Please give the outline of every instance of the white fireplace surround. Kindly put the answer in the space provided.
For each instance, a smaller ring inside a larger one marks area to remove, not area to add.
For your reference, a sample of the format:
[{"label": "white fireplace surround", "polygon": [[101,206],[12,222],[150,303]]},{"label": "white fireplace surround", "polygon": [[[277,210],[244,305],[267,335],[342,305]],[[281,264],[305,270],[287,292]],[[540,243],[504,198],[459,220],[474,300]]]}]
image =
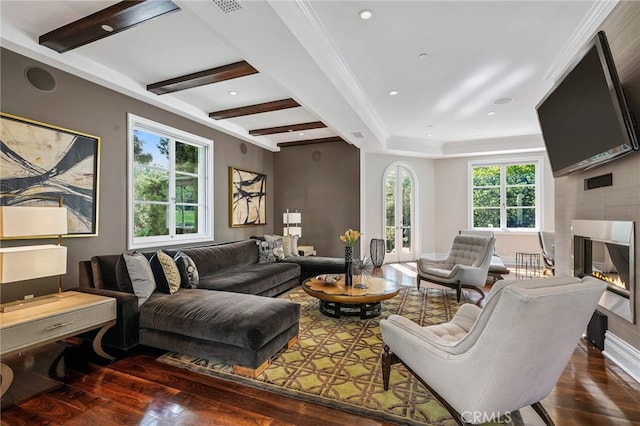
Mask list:
[{"label": "white fireplace surround", "polygon": [[[572,220],[571,225],[572,244],[573,246],[575,236],[583,237],[587,237],[595,241],[610,243],[627,246],[629,247],[629,257],[633,262],[635,259],[635,252],[634,221],[628,221],[582,220]],[[635,315],[634,303],[635,297],[635,267],[632,263],[629,268],[630,278],[629,282],[630,294],[630,298],[628,299],[609,291],[605,291],[599,302],[600,306],[631,323],[635,323],[634,319]],[[572,253],[575,253],[575,248],[572,246]]]}]

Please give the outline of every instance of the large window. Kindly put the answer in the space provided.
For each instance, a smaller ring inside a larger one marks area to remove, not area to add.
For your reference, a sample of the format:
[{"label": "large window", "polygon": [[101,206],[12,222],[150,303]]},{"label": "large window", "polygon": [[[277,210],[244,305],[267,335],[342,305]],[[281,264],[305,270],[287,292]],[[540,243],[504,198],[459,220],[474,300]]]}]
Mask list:
[{"label": "large window", "polygon": [[213,239],[213,205],[212,201],[213,161],[213,141],[129,114],[128,215],[128,245],[130,249],[202,241],[209,241]]},{"label": "large window", "polygon": [[471,224],[473,228],[478,229],[496,228],[504,230],[539,230],[540,216],[539,201],[540,197],[539,160],[523,162],[487,163],[470,163],[471,211]]}]

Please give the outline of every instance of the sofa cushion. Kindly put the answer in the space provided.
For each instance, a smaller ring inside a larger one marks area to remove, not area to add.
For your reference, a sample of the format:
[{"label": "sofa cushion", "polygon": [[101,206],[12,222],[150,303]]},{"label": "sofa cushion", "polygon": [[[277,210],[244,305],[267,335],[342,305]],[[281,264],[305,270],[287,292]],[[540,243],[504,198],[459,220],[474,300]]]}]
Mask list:
[{"label": "sofa cushion", "polygon": [[[132,292],[138,296],[138,303],[140,307],[154,291],[156,287],[154,276],[148,261],[146,257],[139,253],[128,254],[124,253],[116,265],[118,285],[122,291]],[[125,290],[130,288],[131,291]]]},{"label": "sofa cushion", "polygon": [[344,258],[340,257],[305,256],[291,256],[284,259],[283,263],[294,263],[301,266],[301,281],[311,277],[326,273],[335,274],[345,272],[345,263]]},{"label": "sofa cushion", "polygon": [[140,328],[158,330],[213,342],[218,342],[254,350],[259,348],[299,321],[300,311],[299,305],[290,301],[244,294],[197,289],[184,289],[173,295],[154,293],[140,309]]},{"label": "sofa cushion", "polygon": [[119,290],[116,277],[116,264],[119,258],[119,255],[107,255],[103,256],[93,256],[91,259],[91,265],[93,284],[94,288],[113,290]]},{"label": "sofa cushion", "polygon": [[[244,240],[236,242],[200,247],[180,249],[187,254],[196,264],[200,277],[220,271],[258,263],[258,249],[254,240]],[[175,257],[176,252],[166,251],[171,255]]]},{"label": "sofa cushion", "polygon": [[155,280],[157,289],[161,292],[167,294],[174,294],[179,290],[181,282],[181,278],[179,270],[173,258],[161,250],[158,250],[149,261]]},{"label": "sofa cushion", "polygon": [[200,282],[198,288],[223,291],[260,295],[268,292],[273,288],[288,281],[294,280],[298,281],[300,274],[300,266],[290,263],[279,262],[275,263],[266,263],[247,265],[243,267],[239,267],[200,277]]},{"label": "sofa cushion", "polygon": [[185,253],[179,250],[174,257],[177,266],[180,274],[181,280],[181,287],[186,288],[197,288],[199,281],[199,274],[195,262]]}]

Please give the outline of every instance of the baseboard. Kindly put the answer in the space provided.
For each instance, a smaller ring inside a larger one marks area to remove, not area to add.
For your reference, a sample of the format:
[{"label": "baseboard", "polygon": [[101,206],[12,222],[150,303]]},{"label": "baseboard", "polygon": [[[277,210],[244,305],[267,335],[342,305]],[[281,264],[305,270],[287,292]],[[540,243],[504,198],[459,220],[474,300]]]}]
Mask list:
[{"label": "baseboard", "polygon": [[603,355],[612,361],[627,373],[636,381],[640,383],[640,351],[627,343],[609,331],[606,331],[605,336],[605,350],[603,351]]}]

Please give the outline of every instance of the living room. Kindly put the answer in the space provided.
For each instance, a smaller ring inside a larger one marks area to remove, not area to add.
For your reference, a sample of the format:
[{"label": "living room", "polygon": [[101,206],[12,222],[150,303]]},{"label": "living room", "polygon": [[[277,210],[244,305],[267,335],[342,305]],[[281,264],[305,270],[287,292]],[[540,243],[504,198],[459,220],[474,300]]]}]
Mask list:
[{"label": "living room", "polygon": [[[540,175],[541,207],[539,229],[556,231],[556,269],[559,274],[571,274],[571,219],[583,219],[640,221],[640,203],[638,170],[640,159],[636,153],[589,171],[554,179],[547,161],[542,138],[504,137],[478,142],[486,152],[458,150],[456,143],[447,144],[450,155],[402,155],[395,152],[366,151],[346,142],[292,145],[273,150],[249,142],[175,112],[112,89],[108,80],[98,84],[38,54],[33,54],[3,36],[1,56],[2,112],[64,128],[99,136],[101,140],[99,178],[97,235],[81,238],[65,238],[64,245],[68,248],[67,273],[63,279],[63,290],[76,287],[78,262],[96,254],[118,253],[128,250],[127,214],[127,114],[131,113],[214,141],[213,170],[213,239],[217,242],[243,240],[255,235],[282,233],[282,214],[287,208],[302,212],[303,243],[314,247],[320,256],[342,256],[344,246],[337,237],[348,228],[360,229],[364,234],[357,255],[367,256],[369,239],[383,237],[383,178],[389,167],[395,164],[407,165],[415,174],[417,184],[417,220],[416,253],[422,256],[437,256],[447,253],[454,235],[469,227],[468,173],[469,163],[513,159],[528,161],[539,160],[542,167]],[[640,25],[640,6],[633,2],[620,2],[599,27],[607,32],[630,109],[640,112],[640,66],[637,53],[640,49],[636,28]],[[229,227],[229,166],[267,175],[267,221],[263,227]],[[509,266],[515,265],[515,252],[539,252],[537,234],[496,233],[496,248]],[[39,280],[23,285],[2,285],[2,303],[19,299],[28,294],[40,295],[51,293],[52,280]],[[640,350],[640,326],[609,315],[609,330],[636,350]],[[40,91],[24,77],[26,70],[33,67],[42,68],[50,73],[57,85],[54,91]],[[587,192],[583,190],[583,180],[612,172],[614,187]],[[516,153],[503,153],[503,146],[511,144],[529,147]],[[640,276],[640,262],[636,262],[635,277]],[[640,302],[640,292],[636,292],[636,307]]]}]

